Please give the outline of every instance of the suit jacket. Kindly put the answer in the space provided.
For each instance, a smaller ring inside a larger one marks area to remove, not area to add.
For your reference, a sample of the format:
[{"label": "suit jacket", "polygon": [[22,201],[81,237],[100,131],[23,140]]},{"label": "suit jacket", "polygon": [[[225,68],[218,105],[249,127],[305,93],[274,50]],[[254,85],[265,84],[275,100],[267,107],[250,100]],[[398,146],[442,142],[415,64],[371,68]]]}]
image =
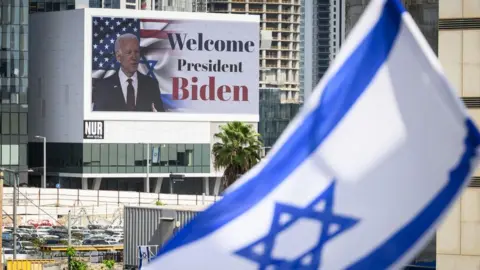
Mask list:
[{"label": "suit jacket", "polygon": [[[125,99],[123,94],[118,72],[113,75],[105,79],[99,81],[95,83],[95,92],[93,95],[94,111],[128,111]],[[139,111],[152,112],[152,103],[153,103],[157,112],[165,112],[158,83],[156,80],[137,71],[138,81],[138,85],[135,111]]]}]

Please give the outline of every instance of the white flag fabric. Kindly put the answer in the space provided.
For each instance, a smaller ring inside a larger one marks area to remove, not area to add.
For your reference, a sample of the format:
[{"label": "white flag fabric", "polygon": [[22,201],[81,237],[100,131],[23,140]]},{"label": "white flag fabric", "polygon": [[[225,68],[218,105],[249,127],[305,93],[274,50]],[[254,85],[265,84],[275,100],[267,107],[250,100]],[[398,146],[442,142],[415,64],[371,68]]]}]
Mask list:
[{"label": "white flag fabric", "polygon": [[144,269],[230,269],[396,269],[410,262],[432,236],[438,223],[462,190],[468,184],[470,173],[475,169],[480,138],[478,131],[444,75],[439,63],[411,17],[398,0],[373,0],[370,4],[336,59],[300,113],[292,122],[264,161],[247,173],[228,190],[223,199],[198,215],[164,246],[157,257]]}]

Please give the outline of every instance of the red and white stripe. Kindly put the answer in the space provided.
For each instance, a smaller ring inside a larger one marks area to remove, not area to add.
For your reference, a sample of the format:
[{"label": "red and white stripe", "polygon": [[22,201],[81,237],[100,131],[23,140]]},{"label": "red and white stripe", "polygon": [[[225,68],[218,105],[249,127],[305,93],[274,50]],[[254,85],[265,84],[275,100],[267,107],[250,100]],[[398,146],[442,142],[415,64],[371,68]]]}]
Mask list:
[{"label": "red and white stripe", "polygon": [[167,20],[153,19],[141,19],[140,24],[140,39],[141,37],[140,46],[142,47],[146,47],[154,43],[164,39],[168,38],[166,29],[171,22]]}]

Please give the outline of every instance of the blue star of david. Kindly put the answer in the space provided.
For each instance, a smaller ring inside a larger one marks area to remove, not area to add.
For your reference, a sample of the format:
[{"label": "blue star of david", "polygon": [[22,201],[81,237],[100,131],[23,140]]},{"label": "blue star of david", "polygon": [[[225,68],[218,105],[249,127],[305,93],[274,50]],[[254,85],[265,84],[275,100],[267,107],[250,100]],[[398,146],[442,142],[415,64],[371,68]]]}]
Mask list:
[{"label": "blue star of david", "polygon": [[[354,226],[359,220],[354,218],[338,215],[333,213],[333,200],[334,196],[335,182],[333,182],[328,188],[304,208],[300,208],[290,205],[279,203],[275,204],[274,217],[270,229],[267,235],[245,247],[235,252],[235,254],[257,263],[260,270],[281,269],[318,269],[321,263],[321,252],[325,243]],[[281,259],[272,257],[272,253],[275,243],[276,236],[290,227],[301,219],[306,219],[316,221],[321,229],[319,238],[314,246],[296,258],[292,260]]]},{"label": "blue star of david", "polygon": [[153,78],[154,79],[156,79],[154,72],[155,65],[159,62],[155,60],[149,60],[144,56],[143,55],[141,62],[142,63],[147,67],[148,71],[147,76],[149,76]]}]

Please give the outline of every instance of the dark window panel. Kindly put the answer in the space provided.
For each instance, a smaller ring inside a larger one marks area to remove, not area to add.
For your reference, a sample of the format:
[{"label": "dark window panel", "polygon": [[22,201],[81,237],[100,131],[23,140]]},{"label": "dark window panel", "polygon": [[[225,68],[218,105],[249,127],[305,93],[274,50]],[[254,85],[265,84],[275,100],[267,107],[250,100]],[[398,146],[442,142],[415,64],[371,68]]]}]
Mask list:
[{"label": "dark window panel", "polygon": [[19,133],[22,135],[27,135],[28,120],[27,113],[20,113],[19,116],[20,116],[19,121]]},{"label": "dark window panel", "polygon": [[118,165],[125,166],[126,164],[127,153],[126,150],[126,144],[118,144]]},{"label": "dark window panel", "polygon": [[92,144],[86,143],[84,143],[83,146],[83,162],[84,166],[92,166]]},{"label": "dark window panel", "polygon": [[1,134],[10,134],[10,114],[8,113],[1,113]]},{"label": "dark window panel", "polygon": [[118,165],[118,151],[117,144],[116,144],[112,143],[114,144],[109,144],[109,164],[110,166],[114,165],[114,166]]},{"label": "dark window panel", "polygon": [[109,149],[108,144],[103,143],[103,144],[100,145],[100,166],[104,167],[109,165],[109,157],[108,153]]},{"label": "dark window panel", "polygon": [[135,164],[134,154],[135,155],[134,151],[135,149],[133,144],[127,144],[126,147],[126,158],[127,162],[126,165],[129,166],[134,166]]},{"label": "dark window panel", "polygon": [[17,113],[12,113],[10,114],[11,118],[11,125],[10,130],[11,134],[19,135],[19,114]]},{"label": "dark window panel", "polygon": [[208,166],[210,163],[210,145],[208,144],[203,144],[202,147],[202,161],[201,165],[206,166]]}]

